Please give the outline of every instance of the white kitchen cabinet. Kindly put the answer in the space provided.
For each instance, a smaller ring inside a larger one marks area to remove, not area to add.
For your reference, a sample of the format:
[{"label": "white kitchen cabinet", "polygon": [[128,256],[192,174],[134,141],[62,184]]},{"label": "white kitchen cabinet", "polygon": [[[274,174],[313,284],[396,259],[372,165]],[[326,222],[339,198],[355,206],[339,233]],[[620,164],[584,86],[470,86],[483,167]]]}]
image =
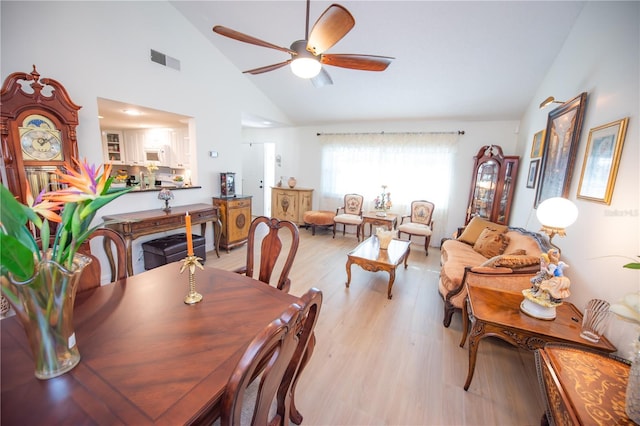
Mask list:
[{"label": "white kitchen cabinet", "polygon": [[170,164],[172,168],[182,169],[186,169],[190,167],[190,146],[188,132],[188,128],[178,129],[170,131]]},{"label": "white kitchen cabinet", "polygon": [[124,133],[126,159],[128,165],[137,166],[146,166],[144,150],[145,146],[145,130],[126,130]]},{"label": "white kitchen cabinet", "polygon": [[103,156],[105,163],[118,164],[126,164],[125,159],[126,159],[123,135],[121,131],[106,130],[102,132]]}]

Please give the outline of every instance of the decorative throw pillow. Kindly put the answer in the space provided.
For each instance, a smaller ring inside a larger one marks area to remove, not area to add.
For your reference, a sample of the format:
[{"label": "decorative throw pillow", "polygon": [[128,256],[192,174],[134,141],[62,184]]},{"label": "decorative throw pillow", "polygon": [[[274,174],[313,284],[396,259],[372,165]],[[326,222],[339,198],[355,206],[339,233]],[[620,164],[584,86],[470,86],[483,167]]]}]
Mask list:
[{"label": "decorative throw pillow", "polygon": [[503,233],[505,231],[500,231],[490,228],[485,228],[477,239],[473,247],[474,250],[485,257],[490,258],[502,254],[509,242],[509,238]]},{"label": "decorative throw pillow", "polygon": [[507,255],[526,255],[526,250],[524,249],[517,249],[511,252],[505,254]]},{"label": "decorative throw pillow", "polygon": [[540,258],[536,256],[526,255],[521,255],[506,254],[493,257],[480,265],[480,266],[485,267],[505,267],[515,269],[524,267],[529,266],[538,265],[540,262]]},{"label": "decorative throw pillow", "polygon": [[507,267],[515,269],[528,266],[537,265],[540,263],[540,259],[538,256],[526,255],[503,255],[500,259],[496,260],[495,265],[497,267]]},{"label": "decorative throw pillow", "polygon": [[509,228],[506,226],[497,224],[476,216],[468,223],[463,232],[457,239],[458,240],[466,243],[471,245],[475,244],[478,238],[484,229],[488,227],[497,230],[501,232],[505,232]]}]

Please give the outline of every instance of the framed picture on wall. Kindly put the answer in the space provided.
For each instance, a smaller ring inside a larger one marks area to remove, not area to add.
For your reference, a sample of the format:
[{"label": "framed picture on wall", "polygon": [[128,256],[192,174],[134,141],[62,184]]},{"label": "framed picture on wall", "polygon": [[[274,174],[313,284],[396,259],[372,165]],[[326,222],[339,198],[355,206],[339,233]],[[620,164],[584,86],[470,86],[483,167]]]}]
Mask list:
[{"label": "framed picture on wall", "polygon": [[545,130],[543,129],[536,133],[533,138],[532,147],[530,157],[531,159],[540,158],[542,155],[544,146]]},{"label": "framed picture on wall", "polygon": [[539,183],[536,192],[534,207],[538,206],[544,200],[554,197],[568,197],[569,189],[586,105],[587,93],[583,92],[578,96],[555,109],[549,113],[544,142],[543,153],[541,162]]},{"label": "framed picture on wall", "polygon": [[628,122],[628,117],[591,129],[590,131],[579,183],[577,197],[609,205],[611,201]]},{"label": "framed picture on wall", "polygon": [[526,186],[528,188],[535,188],[538,172],[540,160],[536,159],[537,160],[532,160],[530,163]]}]

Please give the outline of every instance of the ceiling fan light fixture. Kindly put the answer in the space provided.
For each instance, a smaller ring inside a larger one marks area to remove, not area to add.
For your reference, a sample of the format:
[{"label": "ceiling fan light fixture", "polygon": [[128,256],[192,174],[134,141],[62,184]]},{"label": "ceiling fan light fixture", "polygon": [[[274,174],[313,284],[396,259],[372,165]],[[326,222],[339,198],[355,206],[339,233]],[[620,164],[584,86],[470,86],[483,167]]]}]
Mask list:
[{"label": "ceiling fan light fixture", "polygon": [[293,60],[290,64],[291,69],[294,74],[299,77],[304,79],[308,79],[312,78],[316,76],[320,73],[321,68],[321,64],[317,59],[313,58],[304,57],[300,57]]}]

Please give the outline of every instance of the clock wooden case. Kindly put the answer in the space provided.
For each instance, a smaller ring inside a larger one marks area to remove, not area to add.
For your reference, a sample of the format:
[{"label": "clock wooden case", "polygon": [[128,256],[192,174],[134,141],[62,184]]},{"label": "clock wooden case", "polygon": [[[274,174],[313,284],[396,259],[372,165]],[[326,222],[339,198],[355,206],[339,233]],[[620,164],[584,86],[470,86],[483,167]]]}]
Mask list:
[{"label": "clock wooden case", "polygon": [[0,94],[0,149],[4,165],[3,182],[21,203],[26,201],[27,181],[34,197],[43,189],[48,191],[60,189],[55,171],[69,166],[73,167],[72,158],[78,159],[76,128],[78,124],[78,111],[81,107],[72,102],[64,86],[57,81],[49,78],[41,78],[34,64],[32,73],[17,72],[8,76],[4,82]]}]

